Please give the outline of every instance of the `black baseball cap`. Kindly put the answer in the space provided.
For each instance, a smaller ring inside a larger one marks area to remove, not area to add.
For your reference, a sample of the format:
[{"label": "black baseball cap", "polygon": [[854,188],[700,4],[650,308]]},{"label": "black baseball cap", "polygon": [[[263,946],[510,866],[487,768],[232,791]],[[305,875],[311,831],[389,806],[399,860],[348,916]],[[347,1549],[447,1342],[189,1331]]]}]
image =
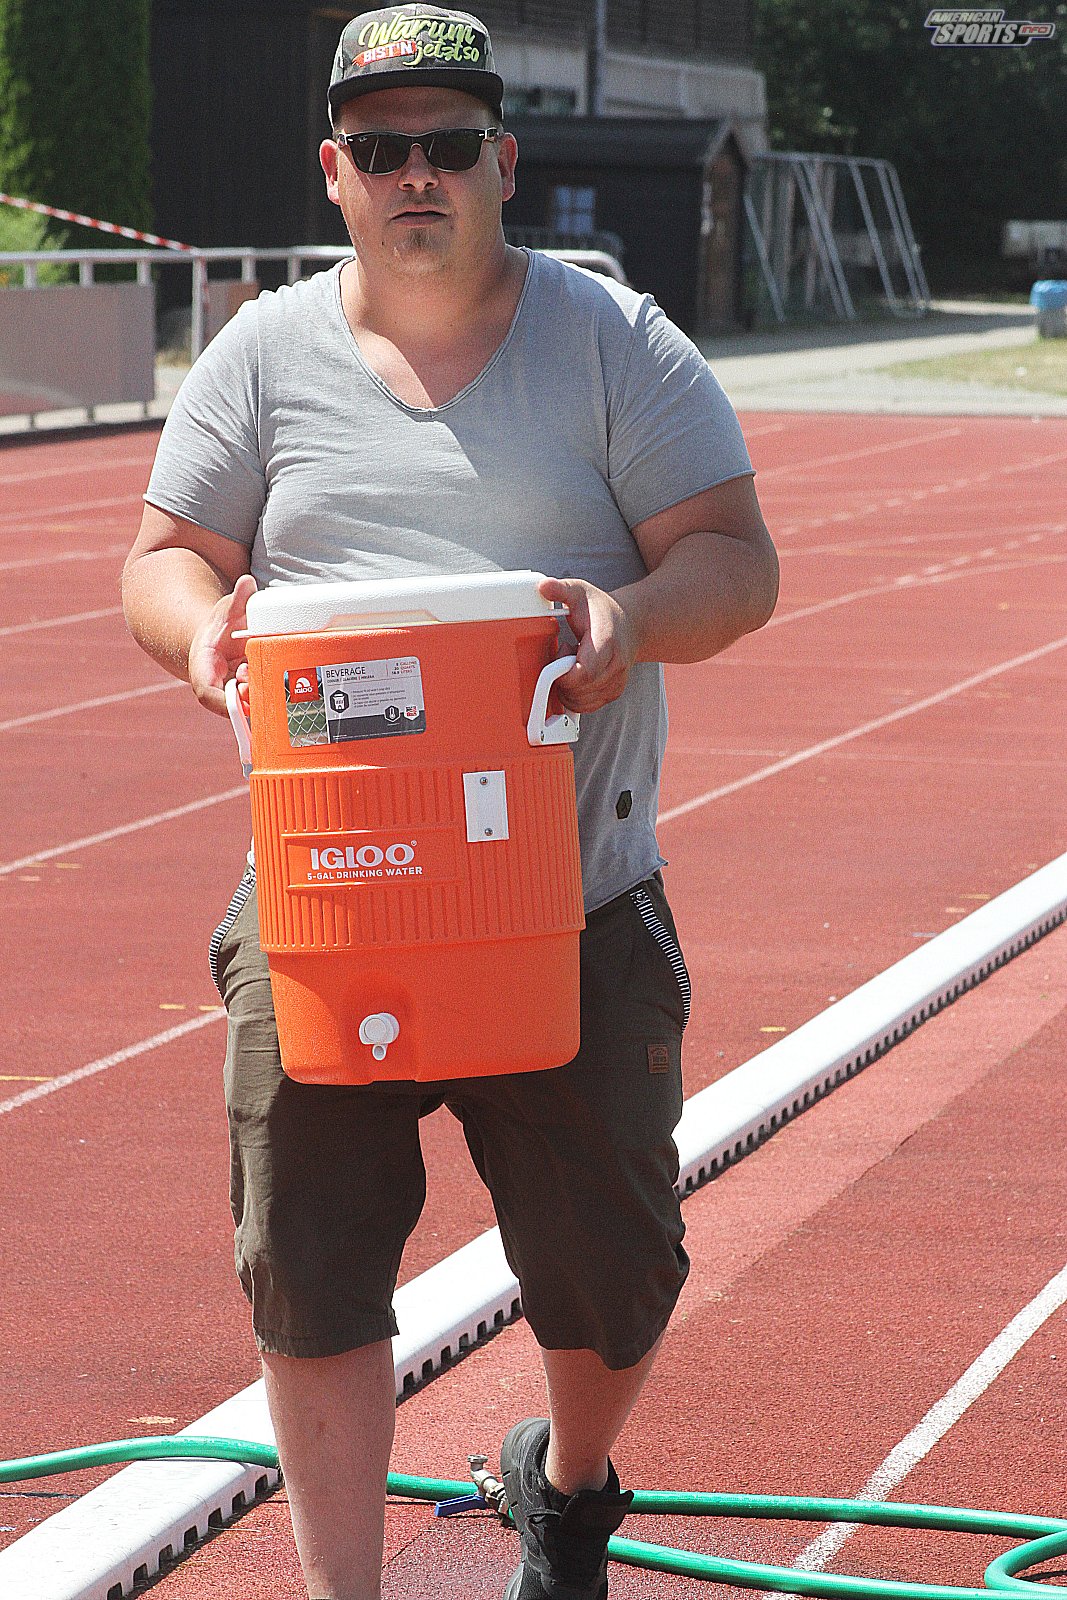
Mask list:
[{"label": "black baseball cap", "polygon": [[387,7],[355,16],[342,31],[332,69],[328,100],[331,121],[343,103],[360,95],[382,89],[422,84],[456,88],[483,100],[502,121],[503,81],[494,69],[491,41],[485,25],[470,13],[419,3]]}]

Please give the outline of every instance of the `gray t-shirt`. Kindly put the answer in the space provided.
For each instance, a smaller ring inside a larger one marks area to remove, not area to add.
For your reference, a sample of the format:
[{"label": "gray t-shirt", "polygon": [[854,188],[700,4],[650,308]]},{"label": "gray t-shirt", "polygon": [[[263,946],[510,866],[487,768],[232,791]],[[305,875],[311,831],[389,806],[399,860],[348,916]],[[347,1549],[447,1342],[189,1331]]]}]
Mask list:
[{"label": "gray t-shirt", "polygon": [[[154,505],[249,547],[252,574],[259,585],[526,569],[586,580],[609,592],[647,576],[631,526],[709,487],[752,470],[736,415],[701,355],[651,298],[532,251],[524,288],[508,335],[479,376],[448,403],[426,409],[403,404],[367,365],[341,310],[339,266],[245,304],[190,370],[164,426],[146,498]],[[660,767],[668,728],[662,669],[657,663],[636,663],[620,699],[584,717],[574,755],[585,904],[590,912],[665,865],[655,837]]]}]

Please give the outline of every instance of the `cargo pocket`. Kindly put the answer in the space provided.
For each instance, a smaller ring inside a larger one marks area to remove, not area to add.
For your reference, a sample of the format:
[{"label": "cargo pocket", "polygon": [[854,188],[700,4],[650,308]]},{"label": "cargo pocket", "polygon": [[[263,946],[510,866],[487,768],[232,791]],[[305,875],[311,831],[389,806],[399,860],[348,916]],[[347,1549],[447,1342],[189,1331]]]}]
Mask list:
[{"label": "cargo pocket", "polygon": [[636,886],[629,891],[630,898],[638,912],[646,929],[666,958],[672,970],[681,995],[683,1010],[683,1031],[689,1020],[691,993],[690,977],[677,938],[663,919],[648,889],[643,884]]},{"label": "cargo pocket", "polygon": [[213,983],[223,999],[219,981],[218,964],[221,947],[226,934],[230,931],[244,905],[255,887],[256,881],[255,866],[250,864],[246,869],[221,921],[211,937],[208,954],[209,966]]}]

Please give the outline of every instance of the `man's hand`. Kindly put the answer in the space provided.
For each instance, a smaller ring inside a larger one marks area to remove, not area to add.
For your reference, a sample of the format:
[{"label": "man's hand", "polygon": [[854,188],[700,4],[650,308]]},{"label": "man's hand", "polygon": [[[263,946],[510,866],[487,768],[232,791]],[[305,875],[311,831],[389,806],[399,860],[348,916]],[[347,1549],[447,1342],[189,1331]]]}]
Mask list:
[{"label": "man's hand", "polygon": [[228,715],[225,698],[225,682],[236,676],[247,713],[247,666],[243,640],[233,639],[233,632],[245,627],[247,602],[258,586],[250,574],[239,576],[232,592],[222,597],[193,635],[188,654],[188,680],[200,703],[207,709],[224,717]]},{"label": "man's hand", "polygon": [[637,653],[636,632],[624,609],[612,596],[584,580],[547,578],[538,585],[540,594],[548,600],[563,602],[569,609],[569,623],[578,644],[576,665],[558,680],[554,688],[563,707],[578,714],[591,712],[621,697]]}]

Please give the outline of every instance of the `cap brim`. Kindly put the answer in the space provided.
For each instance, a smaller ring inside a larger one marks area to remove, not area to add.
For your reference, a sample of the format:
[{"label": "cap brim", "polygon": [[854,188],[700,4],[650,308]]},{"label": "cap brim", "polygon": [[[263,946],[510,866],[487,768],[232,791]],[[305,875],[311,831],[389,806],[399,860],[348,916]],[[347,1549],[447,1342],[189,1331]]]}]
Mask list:
[{"label": "cap brim", "polygon": [[493,110],[500,114],[503,97],[503,81],[499,75],[470,68],[451,69],[445,68],[414,69],[410,67],[365,74],[356,78],[344,79],[329,87],[328,102],[331,113],[335,114],[341,105],[354,98],[383,89],[428,86],[446,87],[462,91],[482,100]]}]

